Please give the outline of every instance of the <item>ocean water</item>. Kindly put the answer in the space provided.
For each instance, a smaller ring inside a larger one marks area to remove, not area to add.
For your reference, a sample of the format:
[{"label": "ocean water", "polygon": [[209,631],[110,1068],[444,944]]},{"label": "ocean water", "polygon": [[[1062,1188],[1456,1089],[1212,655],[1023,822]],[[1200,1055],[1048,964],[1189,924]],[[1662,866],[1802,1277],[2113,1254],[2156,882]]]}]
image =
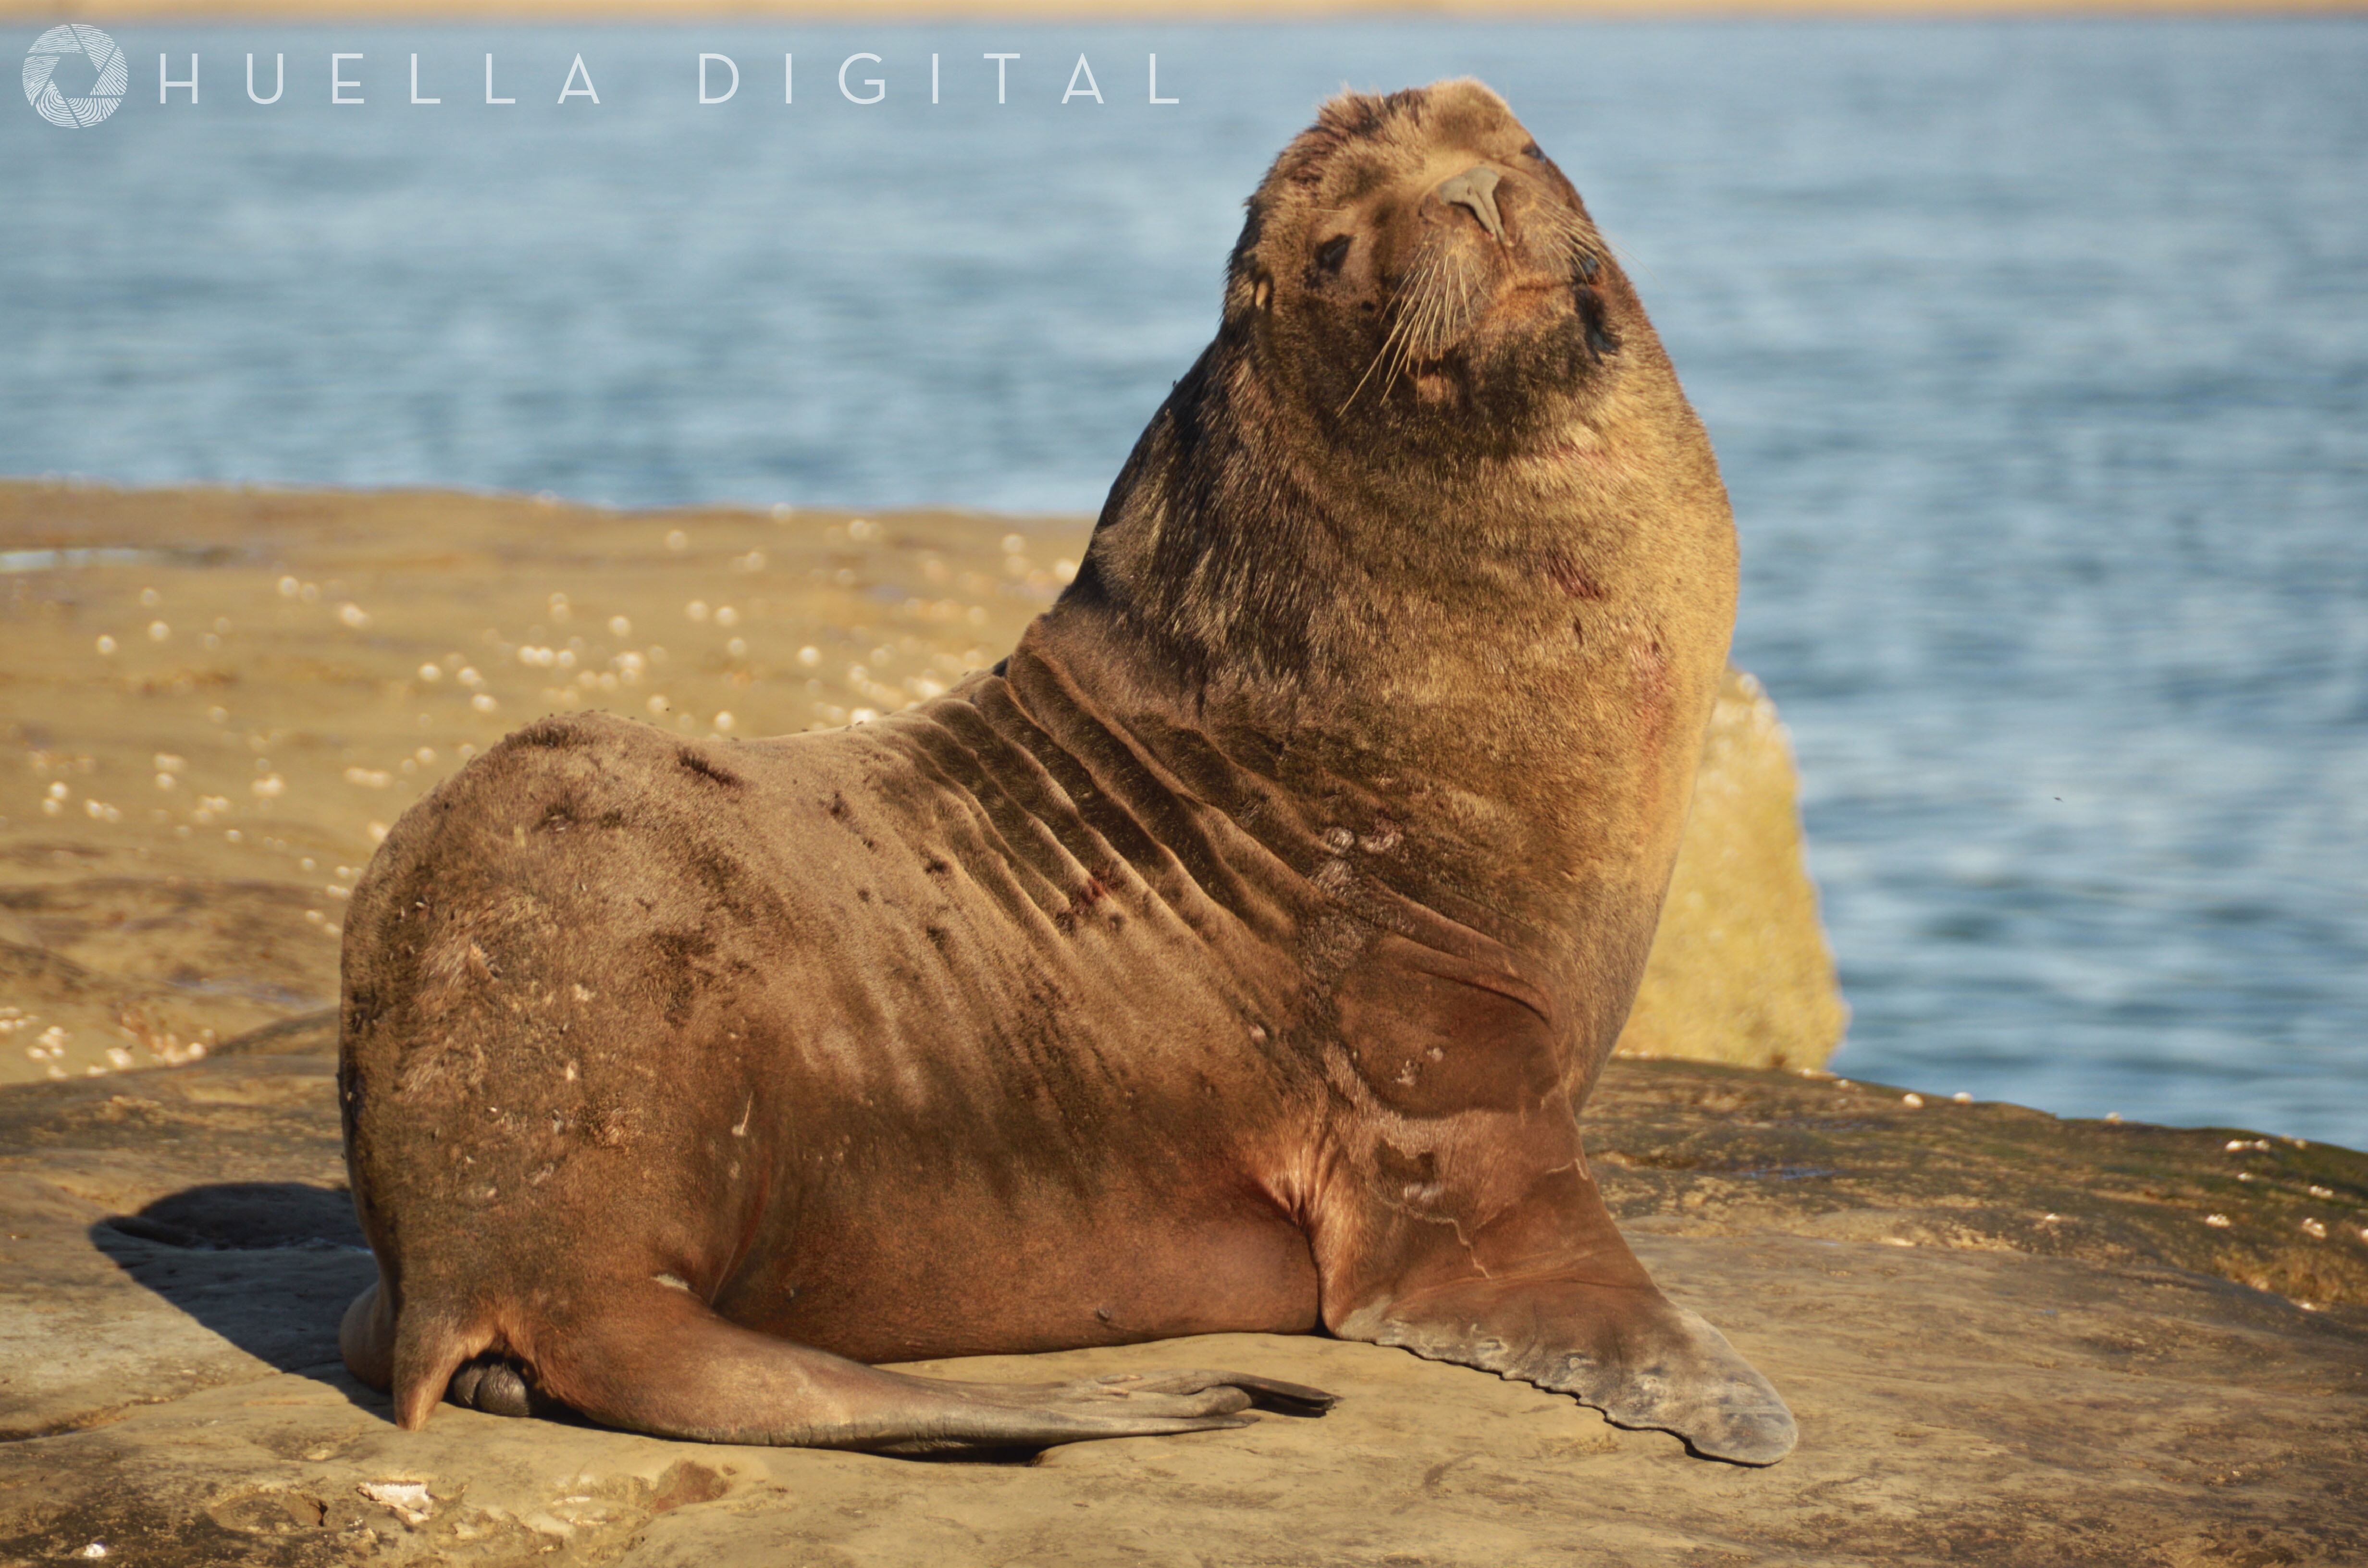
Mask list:
[{"label": "ocean water", "polygon": [[[1795,737],[1815,869],[1855,1019],[1838,1070],[2089,1115],[2250,1127],[2368,1147],[2368,23],[2341,19],[1201,27],[117,27],[131,86],[114,116],[78,131],[0,113],[0,473],[76,472],[131,483],[427,484],[542,491],[631,506],[721,500],[1091,512],[1143,423],[1207,337],[1242,196],[1326,92],[1474,73],[1499,87],[1574,178],[1633,270],[1723,457],[1745,546],[1737,659],[1768,683]],[[699,54],[728,56],[742,80],[727,102],[699,104]],[[201,84],[156,103],[156,55]],[[598,101],[559,97],[578,55]],[[60,87],[87,94],[93,67],[69,60]]]}]

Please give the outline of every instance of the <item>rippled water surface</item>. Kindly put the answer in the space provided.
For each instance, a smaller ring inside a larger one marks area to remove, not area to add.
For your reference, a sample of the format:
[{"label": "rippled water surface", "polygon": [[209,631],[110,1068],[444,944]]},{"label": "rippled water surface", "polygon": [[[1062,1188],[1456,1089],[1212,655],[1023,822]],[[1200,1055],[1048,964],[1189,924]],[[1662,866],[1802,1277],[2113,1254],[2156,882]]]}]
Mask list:
[{"label": "rippled water surface", "polygon": [[[618,504],[804,501],[1090,511],[1156,403],[1207,337],[1241,196],[1323,93],[1474,72],[1506,91],[1626,256],[1723,455],[1746,546],[1738,660],[1766,679],[1794,729],[1815,860],[1856,1020],[1842,1071],[2081,1113],[2244,1124],[2368,1145],[2368,28],[2351,20],[1530,27],[609,28],[114,28],[133,67],[124,108],[80,131],[0,111],[0,472],[544,490]],[[199,103],[154,103],[157,52],[200,55]],[[696,104],[699,52],[730,55],[744,81],[729,103]],[[280,103],[246,101],[247,51],[289,57]],[[1082,51],[1107,102],[1060,100]],[[601,102],[554,101],[578,52]],[[330,105],[331,52],[359,86],[360,108]],[[1017,52],[1000,108],[985,51]],[[486,53],[514,107],[484,104]],[[1150,52],[1173,106],[1145,103]],[[796,103],[780,104],[782,53],[795,55]]]}]

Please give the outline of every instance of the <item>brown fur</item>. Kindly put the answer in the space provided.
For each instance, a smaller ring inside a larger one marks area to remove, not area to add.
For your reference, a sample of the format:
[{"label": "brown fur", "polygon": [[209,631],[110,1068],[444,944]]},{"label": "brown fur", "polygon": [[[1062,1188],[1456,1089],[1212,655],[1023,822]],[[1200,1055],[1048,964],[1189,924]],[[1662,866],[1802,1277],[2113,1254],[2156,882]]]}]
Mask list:
[{"label": "brown fur", "polygon": [[512,736],[404,818],[359,889],[347,925],[344,1079],[353,1184],[382,1278],[347,1317],[347,1360],[416,1426],[440,1395],[520,1412],[554,1400],[604,1421],[671,1435],[907,1449],[1023,1444],[1224,1424],[1248,1403],[1315,1410],[1323,1396],[1232,1373],[1015,1391],[900,1379],[860,1363],[1240,1330],[1329,1330],[1529,1378],[1726,1459],[1770,1463],[1793,1442],[1782,1403],[1705,1323],[1662,1299],[1613,1230],[1580,1151],[1575,1117],[1630,1006],[1667,882],[1733,617],[1733,532],[1710,449],[1628,284],[1569,185],[1487,89],[1468,82],[1329,104],[1260,185],[1231,263],[1220,334],[1155,417],[1113,488],[1077,581],[996,672],[894,719],[831,734],[699,746],[615,719],[553,718]]}]

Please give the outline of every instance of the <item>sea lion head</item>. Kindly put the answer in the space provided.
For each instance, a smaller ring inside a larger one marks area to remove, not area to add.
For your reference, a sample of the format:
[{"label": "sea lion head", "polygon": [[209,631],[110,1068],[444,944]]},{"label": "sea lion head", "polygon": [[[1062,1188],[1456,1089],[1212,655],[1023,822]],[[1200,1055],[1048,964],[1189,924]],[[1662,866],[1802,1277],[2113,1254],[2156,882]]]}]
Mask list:
[{"label": "sea lion head", "polygon": [[1464,454],[1517,449],[1577,415],[1618,380],[1624,347],[1649,333],[1633,293],[1573,186],[1495,93],[1466,78],[1385,95],[1341,94],[1280,155],[1253,197],[1229,266],[1222,335],[1285,406],[1304,412],[1332,442],[1386,442],[1411,457],[1425,448]]},{"label": "sea lion head", "polygon": [[[1565,613],[1569,597],[1591,599],[1591,659],[1616,644],[1604,605],[1623,593],[1622,615],[1638,617],[1640,584],[1691,583],[1697,608],[1669,607],[1663,619],[1699,619],[1701,644],[1724,646],[1732,609],[1733,525],[1710,445],[1629,281],[1569,182],[1498,97],[1477,81],[1455,80],[1384,95],[1342,94],[1283,150],[1248,201],[1214,340],[1170,392],[1112,486],[1085,560],[1053,617],[1082,649],[1122,631],[1138,670],[1161,669],[1204,702],[1210,690],[1297,691],[1321,681],[1344,692],[1419,662],[1436,690],[1465,689],[1470,675],[1435,672],[1581,645]],[[1499,631],[1520,648],[1480,653],[1476,628]],[[1373,706],[1376,726],[1403,717],[1394,699]]]}]

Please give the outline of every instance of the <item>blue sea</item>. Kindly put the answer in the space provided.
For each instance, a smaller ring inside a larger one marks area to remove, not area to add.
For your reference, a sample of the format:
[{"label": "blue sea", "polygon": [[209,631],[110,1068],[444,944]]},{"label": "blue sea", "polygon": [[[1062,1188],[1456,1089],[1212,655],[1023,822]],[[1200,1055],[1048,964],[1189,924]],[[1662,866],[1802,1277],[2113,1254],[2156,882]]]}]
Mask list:
[{"label": "blue sea", "polygon": [[[1851,1075],[2081,1114],[2251,1128],[2368,1147],[2368,20],[2278,19],[1484,25],[1387,20],[1299,27],[115,27],[129,71],[120,108],[79,130],[0,111],[0,473],[546,491],[603,503],[951,503],[1021,512],[1091,512],[1144,420],[1209,335],[1242,197],[1326,93],[1475,74],[1505,91],[1624,256],[1721,452],[1744,540],[1745,585],[1736,657],[1770,687],[1796,741],[1814,865],[1855,1023],[1834,1067]],[[82,55],[56,66],[61,92],[91,96],[97,67]]]}]

